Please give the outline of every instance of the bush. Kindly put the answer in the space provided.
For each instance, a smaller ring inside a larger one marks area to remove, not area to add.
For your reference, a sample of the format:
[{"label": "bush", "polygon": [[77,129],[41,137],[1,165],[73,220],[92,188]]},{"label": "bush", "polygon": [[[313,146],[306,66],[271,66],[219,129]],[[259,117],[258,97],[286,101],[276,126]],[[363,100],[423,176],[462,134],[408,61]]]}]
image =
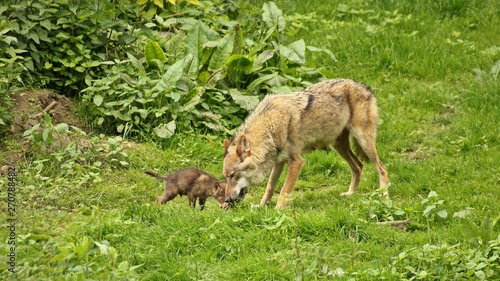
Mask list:
[{"label": "bush", "polygon": [[11,64],[15,70],[19,70],[21,79],[17,79],[17,85],[26,80],[25,86],[29,88],[50,88],[64,93],[71,96],[77,94],[84,85],[84,78],[101,76],[106,64],[110,61],[126,57],[125,52],[133,52],[135,47],[133,43],[138,39],[132,35],[141,23],[135,2],[121,2],[118,9],[113,0],[96,1],[69,1],[57,0],[53,1],[39,0],[4,1],[0,6],[0,34],[4,35],[0,43],[0,57],[7,58],[2,62]]},{"label": "bush", "polygon": [[286,24],[281,11],[273,2],[265,3],[262,9],[262,20],[258,19],[259,10],[244,8],[254,16],[251,21],[241,24],[225,14],[221,14],[217,4],[204,0],[199,6],[179,8],[175,14],[157,13],[136,35],[143,52],[138,54],[127,53],[128,59],[114,62],[112,67],[106,71],[106,77],[86,82],[89,86],[82,91],[83,100],[94,105],[85,113],[101,128],[115,129],[124,135],[148,135],[153,132],[160,138],[170,138],[176,131],[189,132],[195,130],[229,133],[242,122],[242,118],[256,105],[264,92],[288,92],[310,85],[310,81],[325,78],[319,70],[306,67],[306,50],[327,52],[333,59],[333,54],[325,50],[309,47],[301,40],[287,44],[283,34]]}]

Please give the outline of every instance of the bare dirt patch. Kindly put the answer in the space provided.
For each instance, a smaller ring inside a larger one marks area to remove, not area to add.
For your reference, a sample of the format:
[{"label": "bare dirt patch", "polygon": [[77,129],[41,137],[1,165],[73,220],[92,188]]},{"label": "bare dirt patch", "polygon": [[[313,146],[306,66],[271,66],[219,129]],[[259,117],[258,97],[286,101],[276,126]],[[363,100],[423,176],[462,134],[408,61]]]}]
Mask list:
[{"label": "bare dirt patch", "polygon": [[83,123],[76,113],[76,107],[72,100],[62,95],[46,90],[26,90],[13,93],[9,96],[14,100],[10,109],[13,118],[9,133],[0,142],[0,165],[2,169],[7,165],[15,165],[20,159],[24,158],[27,150],[29,150],[29,146],[23,135],[23,133],[42,121],[44,118],[43,112],[50,114],[53,126],[60,123],[65,123],[71,126],[74,126],[88,132]]},{"label": "bare dirt patch", "polygon": [[62,95],[50,91],[42,90],[28,90],[26,91],[21,91],[11,94],[11,98],[13,98],[13,105],[11,109],[14,119],[11,128],[13,134],[21,134],[39,122],[43,117],[43,110],[53,103],[53,107],[47,112],[52,118],[52,124],[64,123],[84,129],[82,122],[75,112],[75,105],[70,99]]}]

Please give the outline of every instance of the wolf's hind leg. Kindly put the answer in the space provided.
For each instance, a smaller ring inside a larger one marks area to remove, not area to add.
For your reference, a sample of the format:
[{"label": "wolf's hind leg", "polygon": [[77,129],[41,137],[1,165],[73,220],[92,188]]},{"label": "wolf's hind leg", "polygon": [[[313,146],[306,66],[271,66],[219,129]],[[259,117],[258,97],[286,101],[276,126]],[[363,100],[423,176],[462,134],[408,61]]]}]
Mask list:
[{"label": "wolf's hind leg", "polygon": [[[379,158],[376,148],[376,129],[375,125],[367,126],[363,129],[353,127],[351,131],[355,140],[371,162],[373,162],[376,168],[379,178],[379,182],[380,188],[384,188],[388,186],[389,182],[386,169],[385,167]],[[389,197],[389,193],[386,189],[383,194],[387,197]]]},{"label": "wolf's hind leg", "polygon": [[333,146],[333,147],[338,154],[347,161],[352,173],[351,182],[348,191],[340,194],[342,196],[346,196],[354,194],[360,182],[363,166],[363,164],[353,152],[350,145],[349,136],[349,131],[346,128],[337,139]]}]

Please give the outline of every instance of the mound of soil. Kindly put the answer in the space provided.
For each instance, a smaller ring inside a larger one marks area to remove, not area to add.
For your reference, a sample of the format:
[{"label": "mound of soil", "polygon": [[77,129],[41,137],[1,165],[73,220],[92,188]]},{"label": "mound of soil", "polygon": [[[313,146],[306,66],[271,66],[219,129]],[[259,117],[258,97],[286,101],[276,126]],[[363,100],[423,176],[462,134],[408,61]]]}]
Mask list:
[{"label": "mound of soil", "polygon": [[[26,90],[17,92],[10,94],[13,100],[13,104],[10,110],[13,117],[10,134],[4,135],[5,138],[10,140],[10,143],[19,143],[19,147],[13,146],[5,147],[4,139],[0,143],[0,176],[4,173],[9,166],[15,166],[17,162],[25,157],[25,153],[29,147],[28,141],[23,137],[23,133],[37,124],[41,122],[44,118],[43,112],[47,112],[51,117],[53,125],[64,123],[81,129],[88,132],[80,118],[75,114],[75,104],[68,98],[64,96],[50,91],[42,90]],[[70,142],[70,139],[65,138],[61,140]]]},{"label": "mound of soil", "polygon": [[[11,128],[11,130],[14,135],[21,134],[42,120],[44,109],[52,118],[52,124],[65,123],[83,129],[83,124],[80,119],[75,113],[75,105],[70,99],[62,95],[52,92],[44,90],[28,90],[26,91],[21,91],[11,94],[11,98],[13,98],[13,105],[11,109],[14,119]],[[51,104],[52,108],[46,108]]]}]

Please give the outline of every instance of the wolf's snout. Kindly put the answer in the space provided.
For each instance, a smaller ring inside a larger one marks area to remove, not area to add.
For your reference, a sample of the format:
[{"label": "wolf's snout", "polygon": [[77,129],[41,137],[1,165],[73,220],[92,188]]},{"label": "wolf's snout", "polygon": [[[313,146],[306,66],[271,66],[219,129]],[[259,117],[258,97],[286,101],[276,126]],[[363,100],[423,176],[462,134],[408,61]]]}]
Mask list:
[{"label": "wolf's snout", "polygon": [[227,203],[230,203],[234,201],[230,196],[228,196],[225,198],[225,202]]}]

